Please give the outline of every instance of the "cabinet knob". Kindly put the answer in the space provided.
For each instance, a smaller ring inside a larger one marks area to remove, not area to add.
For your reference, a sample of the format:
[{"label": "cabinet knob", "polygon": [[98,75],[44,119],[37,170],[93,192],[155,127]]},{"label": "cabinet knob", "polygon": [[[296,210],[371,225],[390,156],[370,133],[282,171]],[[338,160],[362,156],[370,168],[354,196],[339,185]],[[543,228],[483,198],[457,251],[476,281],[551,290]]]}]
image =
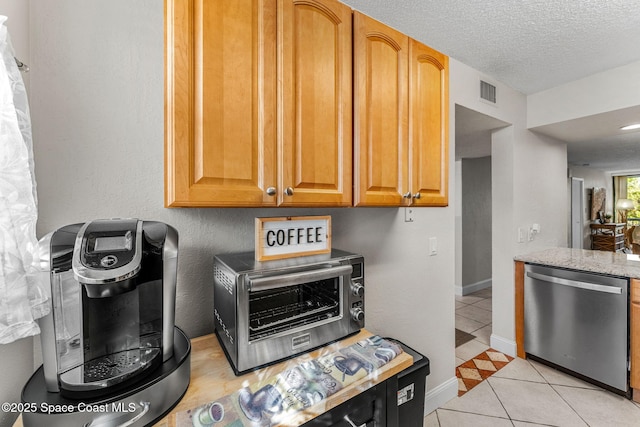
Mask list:
[{"label": "cabinet knob", "polygon": [[266,194],[270,196],[272,196],[276,195],[276,188],[272,186],[271,186],[266,189]]},{"label": "cabinet knob", "polygon": [[412,197],[412,195],[410,191],[408,192],[404,194],[403,193],[403,198],[407,198],[408,199]]},{"label": "cabinet knob", "polygon": [[294,193],[294,191],[292,187],[288,187],[284,190],[284,194],[287,196],[292,196]]},{"label": "cabinet knob", "polygon": [[416,199],[420,199],[421,197],[421,195],[418,191],[413,197]]}]

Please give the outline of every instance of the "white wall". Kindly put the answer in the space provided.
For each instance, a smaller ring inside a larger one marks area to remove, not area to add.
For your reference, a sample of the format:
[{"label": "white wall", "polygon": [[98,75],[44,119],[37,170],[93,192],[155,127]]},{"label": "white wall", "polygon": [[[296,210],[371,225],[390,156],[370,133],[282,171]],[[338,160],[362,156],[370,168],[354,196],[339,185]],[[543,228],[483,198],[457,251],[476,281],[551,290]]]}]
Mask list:
[{"label": "white wall", "polygon": [[[363,253],[366,260],[367,314],[366,327],[374,333],[399,338],[427,356],[431,362],[428,392],[444,384],[456,394],[454,344],[454,194],[449,208],[417,208],[414,223],[404,223],[404,209],[359,208],[333,209],[169,209],[163,208],[163,3],[152,0],[81,1],[59,0],[55,2],[40,2],[31,11],[32,61],[32,114],[40,199],[40,217],[38,228],[40,235],[64,225],[96,218],[131,216],[168,222],[177,228],[180,234],[177,310],[176,322],[191,337],[211,333],[213,329],[212,257],[215,253],[253,249],[253,221],[256,216],[304,214],[330,214],[333,218],[333,241],[335,247]],[[428,237],[438,238],[438,255],[430,257],[426,254]],[[451,159],[449,170],[452,185],[454,167]]]},{"label": "white wall", "polygon": [[455,160],[455,179],[454,188],[456,200],[455,209],[455,251],[454,276],[455,294],[461,296],[462,294],[462,266],[463,258],[462,235],[462,210],[461,206],[463,202],[462,197],[462,160]]},{"label": "white wall", "polygon": [[462,225],[461,229],[462,257],[462,296],[491,285],[491,268],[492,214],[491,207],[492,203],[491,184],[491,157],[462,159],[462,197],[460,201]]},{"label": "white wall", "polygon": [[[33,370],[33,338],[26,338],[10,344],[0,346],[0,396],[0,402],[19,402],[22,385],[26,382]],[[23,63],[29,64],[29,38],[28,23],[29,11],[28,2],[21,0],[0,0],[0,14],[9,17],[6,23],[16,55]],[[9,426],[13,424],[17,414],[0,411],[0,426]],[[28,89],[28,74],[22,74]]]},{"label": "white wall", "polygon": [[553,88],[528,96],[527,123],[529,128],[551,124],[635,106],[640,104],[640,61],[608,70]]},{"label": "white wall", "polygon": [[[493,106],[479,101],[479,80],[487,78],[475,70],[455,60],[450,58],[450,101],[511,124],[492,133],[492,242],[493,330],[491,341],[492,347],[515,355],[514,286],[513,257],[517,254],[555,246],[565,247],[567,231],[566,210],[566,173],[567,167],[566,144],[534,134],[526,129],[527,100],[525,96],[497,82],[498,106]],[[517,243],[518,228],[529,229],[534,222],[541,225],[541,233],[531,242]]]}]

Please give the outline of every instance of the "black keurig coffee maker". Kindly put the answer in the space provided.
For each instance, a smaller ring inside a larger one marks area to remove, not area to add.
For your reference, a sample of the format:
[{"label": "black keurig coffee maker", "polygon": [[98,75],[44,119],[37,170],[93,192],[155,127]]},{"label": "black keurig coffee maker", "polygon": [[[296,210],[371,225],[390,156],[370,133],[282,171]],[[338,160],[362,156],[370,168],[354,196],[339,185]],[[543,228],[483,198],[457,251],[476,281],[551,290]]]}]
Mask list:
[{"label": "black keurig coffee maker", "polygon": [[178,244],[178,235],[175,229],[165,223],[132,219],[112,219],[69,225],[45,236],[40,242],[41,264],[50,273],[52,312],[40,320],[43,365],[32,377],[24,388],[22,398],[24,403],[34,404],[35,411],[23,412],[24,426],[111,425],[151,425],[178,403],[188,387],[190,374],[190,344],[184,333],[174,326]]}]

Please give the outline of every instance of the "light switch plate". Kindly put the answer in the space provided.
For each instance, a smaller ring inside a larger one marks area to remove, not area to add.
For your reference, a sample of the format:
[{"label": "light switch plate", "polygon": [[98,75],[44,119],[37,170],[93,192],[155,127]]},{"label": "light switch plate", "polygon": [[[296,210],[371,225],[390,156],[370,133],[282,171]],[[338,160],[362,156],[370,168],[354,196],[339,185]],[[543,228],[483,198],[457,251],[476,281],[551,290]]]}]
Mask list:
[{"label": "light switch plate", "polygon": [[435,237],[430,237],[429,240],[429,254],[430,256],[434,256],[437,255],[437,238]]}]

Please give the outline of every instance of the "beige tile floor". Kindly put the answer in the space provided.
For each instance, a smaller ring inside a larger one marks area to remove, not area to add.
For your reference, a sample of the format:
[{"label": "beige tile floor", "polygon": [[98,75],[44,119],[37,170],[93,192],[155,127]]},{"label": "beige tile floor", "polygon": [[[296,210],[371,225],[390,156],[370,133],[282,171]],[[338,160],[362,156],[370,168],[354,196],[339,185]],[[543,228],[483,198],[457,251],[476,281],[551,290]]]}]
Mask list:
[{"label": "beige tile floor", "polygon": [[[424,418],[424,427],[499,427],[503,426],[524,427],[545,426],[640,427],[640,405],[623,397],[607,391],[534,361],[516,358],[505,367],[459,398],[455,398]],[[456,313],[456,327],[478,327],[473,331],[461,329],[473,333],[488,327],[490,336],[490,325],[479,326],[467,320],[482,323],[479,316],[473,317],[477,310],[466,307],[482,308],[479,303],[490,299],[490,289],[481,296],[475,295],[456,297],[457,304],[468,317]],[[483,351],[484,346],[488,347],[488,337],[478,333],[478,338],[456,349],[456,356],[461,360],[465,358],[467,353],[473,353],[470,358]],[[480,316],[486,315],[478,312]]]},{"label": "beige tile floor", "polygon": [[456,348],[456,366],[461,364],[488,349],[490,344],[492,313],[492,288],[487,288],[466,296],[456,296],[455,328],[476,336],[476,338]]}]

